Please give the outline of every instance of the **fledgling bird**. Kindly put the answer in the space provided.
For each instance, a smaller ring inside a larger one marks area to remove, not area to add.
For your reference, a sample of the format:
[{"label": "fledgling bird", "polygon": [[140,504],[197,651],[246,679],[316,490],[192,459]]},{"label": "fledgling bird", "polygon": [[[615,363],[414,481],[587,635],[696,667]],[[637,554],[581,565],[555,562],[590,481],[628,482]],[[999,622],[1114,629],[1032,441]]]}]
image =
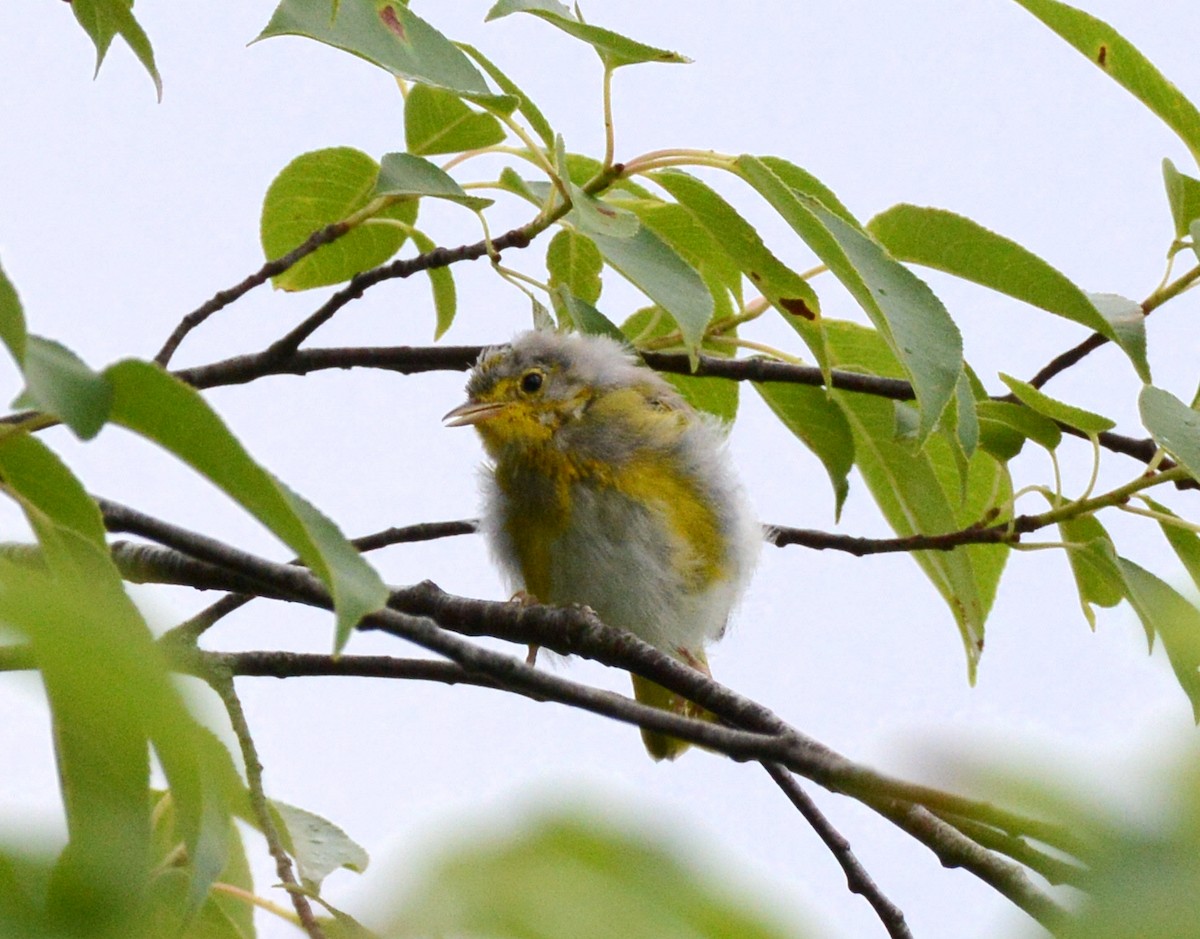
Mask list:
[{"label": "fledgling bird", "polygon": [[[512,588],[544,604],[586,604],[608,625],[626,630],[708,674],[705,644],[723,635],[731,610],[750,577],[762,535],[731,467],[720,422],[693,410],[668,382],[641,364],[618,342],[602,336],[533,331],[517,335],[510,345],[485,349],[473,369],[467,385],[468,400],[445,416],[448,426],[475,425],[491,461],[486,478],[482,528]],[[673,712],[702,716],[707,712],[647,679],[633,675],[636,699]],[[644,744],[653,759],[675,759],[689,744],[664,734],[642,730]]]}]

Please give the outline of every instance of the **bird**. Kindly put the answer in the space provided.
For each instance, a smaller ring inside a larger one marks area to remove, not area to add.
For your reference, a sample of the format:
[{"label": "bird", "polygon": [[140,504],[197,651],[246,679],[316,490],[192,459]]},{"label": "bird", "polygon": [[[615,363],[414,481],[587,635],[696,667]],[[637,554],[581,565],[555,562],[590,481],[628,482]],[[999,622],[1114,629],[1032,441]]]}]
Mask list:
[{"label": "bird", "polygon": [[[717,418],[694,410],[670,383],[641,363],[623,343],[606,336],[539,329],[518,334],[509,344],[484,348],[469,375],[466,401],[443,417],[447,426],[475,426],[489,459],[483,470],[483,509],[479,527],[516,597],[545,604],[588,606],[605,624],[627,631],[708,675],[706,644],[720,638],[752,572],[763,537],[725,446],[726,429]],[[642,676],[631,675],[636,700],[672,712],[713,720],[706,710]],[[675,759],[690,746],[684,740],[642,728],[643,743],[653,760]]]}]

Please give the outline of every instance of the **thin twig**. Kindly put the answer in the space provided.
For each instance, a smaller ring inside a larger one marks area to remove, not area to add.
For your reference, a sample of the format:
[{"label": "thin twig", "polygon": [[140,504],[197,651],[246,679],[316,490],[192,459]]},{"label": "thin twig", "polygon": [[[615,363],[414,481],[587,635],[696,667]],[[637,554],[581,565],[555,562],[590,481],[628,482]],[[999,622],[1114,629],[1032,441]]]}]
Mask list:
[{"label": "thin twig", "polygon": [[876,912],[887,932],[894,939],[913,939],[903,912],[884,895],[854,854],[848,841],[829,821],[795,779],[791,773],[776,764],[763,763],[764,768],[829,849],[845,873],[849,890],[864,897]]},{"label": "thin twig", "polygon": [[294,873],[291,859],[284,848],[267,803],[263,787],[262,768],[240,700],[236,693],[232,676],[218,670],[209,673],[206,678],[225,706],[234,732],[239,742],[246,771],[248,793],[252,808],[276,865],[277,876],[287,889],[301,925],[312,939],[325,939],[325,935]]},{"label": "thin twig", "polygon": [[234,302],[253,289],[287,270],[307,255],[343,236],[351,228],[346,222],[335,222],[313,233],[299,246],[277,259],[267,262],[257,271],[235,286],[218,292],[212,298],[184,317],[166,341],[153,360],[165,368],[185,337],[214,313]]}]

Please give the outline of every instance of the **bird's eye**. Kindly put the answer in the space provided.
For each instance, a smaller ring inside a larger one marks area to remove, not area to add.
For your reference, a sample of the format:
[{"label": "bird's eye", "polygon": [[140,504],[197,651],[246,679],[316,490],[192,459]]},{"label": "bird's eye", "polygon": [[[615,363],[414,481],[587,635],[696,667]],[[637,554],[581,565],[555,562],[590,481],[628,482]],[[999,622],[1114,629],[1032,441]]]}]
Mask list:
[{"label": "bird's eye", "polygon": [[521,377],[520,387],[522,391],[528,394],[533,394],[540,390],[543,384],[544,378],[543,374],[539,371],[529,371]]}]

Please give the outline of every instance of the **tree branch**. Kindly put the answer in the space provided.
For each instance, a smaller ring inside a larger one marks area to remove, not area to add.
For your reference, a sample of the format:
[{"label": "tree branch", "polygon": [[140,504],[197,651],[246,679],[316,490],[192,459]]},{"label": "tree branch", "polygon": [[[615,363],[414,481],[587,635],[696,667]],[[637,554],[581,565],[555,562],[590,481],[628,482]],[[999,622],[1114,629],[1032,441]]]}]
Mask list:
[{"label": "tree branch", "polygon": [[[449,596],[429,582],[393,592],[388,609],[368,616],[359,628],[386,631],[452,660],[469,673],[481,674],[524,694],[581,707],[601,715],[685,739],[739,760],[779,763],[829,789],[858,799],[882,812],[881,806],[935,803],[966,816],[985,817],[994,810],[987,805],[896,780],[856,764],[783,722],[772,712],[632,636],[609,628],[585,610],[481,601]],[[622,696],[581,685],[526,665],[522,660],[474,645],[446,630],[469,635],[488,635],[524,644],[534,643],[562,654],[576,654],[647,677],[705,707],[733,726],[718,725],[647,707]],[[1047,922],[1056,919],[1057,906],[1032,886],[1021,868],[988,852],[930,814],[930,821],[913,829],[947,863],[957,863],[974,871],[1032,915]],[[221,567],[197,560],[199,580],[208,586],[228,567],[234,570],[233,580],[262,582],[263,594],[330,609],[333,604],[326,589],[305,569],[272,563],[197,535],[194,553],[220,560]],[[185,583],[189,559],[175,557],[163,566],[176,583]],[[143,574],[153,565],[153,551],[142,550],[138,559]],[[910,823],[910,815],[883,812],[903,827]],[[177,552],[159,548],[155,551],[173,556]],[[1037,827],[1032,819],[1021,830]]]},{"label": "tree branch", "polygon": [[276,866],[277,875],[287,890],[301,924],[311,939],[327,939],[294,873],[291,859],[284,848],[269,808],[263,787],[262,765],[259,759],[241,703],[236,693],[232,676],[211,671],[204,677],[223,702],[241,750],[246,773],[249,800]]},{"label": "tree branch", "polygon": [[875,911],[892,939],[913,939],[903,912],[885,896],[853,853],[849,842],[837,831],[790,773],[776,764],[763,763],[764,768],[829,849],[842,868],[846,876],[848,889],[853,893],[863,896]]},{"label": "tree branch", "polygon": [[153,360],[161,366],[166,367],[174,353],[185,337],[214,313],[236,301],[253,289],[287,270],[300,260],[325,245],[333,242],[348,232],[351,226],[343,221],[330,224],[314,232],[299,246],[277,259],[267,262],[258,270],[233,287],[218,292],[209,300],[183,318]]},{"label": "tree branch", "polygon": [[[272,375],[302,375],[326,369],[373,368],[407,374],[446,370],[467,371],[485,346],[399,347],[338,347],[298,350],[285,355],[267,350],[173,372],[176,377],[200,389],[247,383]],[[701,355],[694,373],[686,355],[644,352],[643,358],[657,370],[667,373],[725,378],[733,381],[776,382],[821,387],[825,382],[820,369],[758,358],[733,359]],[[834,369],[831,374],[834,389],[903,401],[915,399],[911,384],[904,380]],[[1103,432],[1097,436],[1102,447],[1146,463],[1152,459],[1157,448],[1153,440]],[[1087,435],[1064,424],[1058,424],[1062,431],[1083,438]],[[18,417],[28,418],[28,412],[0,418],[0,423],[11,423]],[[1167,459],[1161,466],[1168,469],[1176,464]],[[1180,488],[1193,486],[1185,481]],[[1005,395],[995,400],[1008,400]]]}]

